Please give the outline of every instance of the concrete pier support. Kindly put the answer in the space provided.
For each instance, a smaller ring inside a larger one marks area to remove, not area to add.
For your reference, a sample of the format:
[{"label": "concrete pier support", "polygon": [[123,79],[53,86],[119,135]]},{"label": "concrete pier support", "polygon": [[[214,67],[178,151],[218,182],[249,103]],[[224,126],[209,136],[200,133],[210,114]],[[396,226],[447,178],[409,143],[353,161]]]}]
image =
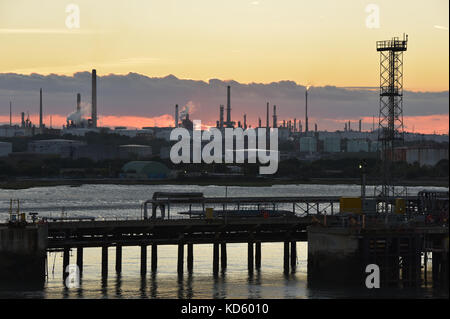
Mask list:
[{"label": "concrete pier support", "polygon": [[32,286],[40,289],[45,283],[46,256],[47,256],[46,250],[48,245],[48,229],[46,224],[42,225],[29,225],[21,227],[10,227],[7,225],[0,225],[0,283],[5,284],[13,284],[18,283],[22,285]]},{"label": "concrete pier support", "polygon": [[187,246],[187,266],[188,272],[190,275],[193,271],[193,245],[192,243],[188,243]]},{"label": "concrete pier support", "polygon": [[296,271],[297,257],[297,250],[296,241],[291,241],[291,250],[290,254],[291,270],[294,273]]},{"label": "concrete pier support", "polygon": [[77,247],[77,258],[76,263],[78,267],[80,276],[81,278],[83,271],[83,247]]},{"label": "concrete pier support", "polygon": [[120,274],[122,271],[122,247],[121,245],[117,245],[116,248],[115,269],[117,274]]},{"label": "concrete pier support", "polygon": [[140,272],[142,276],[146,276],[145,275],[147,271],[147,245],[141,245],[141,263]]},{"label": "concrete pier support", "polygon": [[101,270],[102,278],[106,278],[108,274],[108,246],[104,245],[103,247],[102,245],[102,261]]},{"label": "concrete pier support", "polygon": [[180,276],[181,275],[183,274],[184,258],[184,244],[180,243],[178,245],[178,257],[177,268],[177,272]]},{"label": "concrete pier support", "polygon": [[248,269],[249,273],[253,273],[254,269],[254,247],[253,242],[249,242],[248,245]]},{"label": "concrete pier support", "polygon": [[[369,250],[365,248],[361,249],[368,255],[364,259],[360,254],[360,250],[358,234],[347,228],[339,228],[309,227],[308,232],[308,284],[312,286],[318,286],[332,284],[343,284],[360,286],[364,285],[365,271],[365,264],[372,263],[370,259]],[[365,240],[365,246],[370,247],[369,240]]]},{"label": "concrete pier support", "polygon": [[288,274],[290,269],[289,264],[289,255],[290,257],[289,248],[289,241],[285,241],[284,244],[284,248],[283,265],[283,269],[285,274]]},{"label": "concrete pier support", "polygon": [[226,242],[222,242],[221,245],[221,268],[223,272],[227,267],[227,251]]},{"label": "concrete pier support", "polygon": [[255,244],[255,268],[258,270],[262,269],[261,268],[261,242],[259,241],[258,240]]},{"label": "concrete pier support", "polygon": [[156,244],[152,244],[151,249],[151,270],[153,273],[157,271],[157,258],[158,260],[157,253],[157,246]]},{"label": "concrete pier support", "polygon": [[218,274],[219,270],[219,243],[214,243],[213,246],[213,274],[216,275]]},{"label": "concrete pier support", "polygon": [[70,262],[70,248],[68,247],[64,247],[63,254],[63,280],[65,281],[69,273],[67,272],[66,271],[68,266]]}]

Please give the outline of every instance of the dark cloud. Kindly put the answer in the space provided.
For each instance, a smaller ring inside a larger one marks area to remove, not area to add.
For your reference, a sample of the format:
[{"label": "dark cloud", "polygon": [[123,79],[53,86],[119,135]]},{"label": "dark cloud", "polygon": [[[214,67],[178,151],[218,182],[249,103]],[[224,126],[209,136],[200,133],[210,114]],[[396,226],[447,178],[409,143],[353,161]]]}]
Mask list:
[{"label": "dark cloud", "polygon": [[[235,81],[224,81],[212,78],[209,82],[179,79],[172,75],[161,78],[154,78],[135,73],[124,75],[111,75],[98,76],[98,110],[101,115],[126,115],[152,117],[173,113],[173,106],[178,103],[181,107],[191,101],[194,106],[192,117],[213,124],[218,118],[220,104],[226,105],[226,86],[230,85],[232,89],[231,99],[233,120],[241,120],[245,112],[249,122],[255,124],[260,116],[265,123],[266,101],[270,102],[270,112],[276,103],[280,120],[291,118],[303,119],[305,86],[299,85],[292,81],[282,81],[265,84],[257,83],[242,84]],[[9,73],[0,74],[0,115],[9,115],[9,101],[13,100],[14,112],[18,113],[23,111],[37,114],[39,99],[39,87],[44,89],[44,113],[66,115],[72,112],[76,105],[76,93],[82,93],[82,101],[90,103],[91,97],[91,72],[80,72],[70,76],[66,76],[51,74],[46,76],[37,74],[25,75]],[[343,88],[332,86],[310,88],[310,116],[320,123],[320,119],[339,119],[378,116],[378,90],[365,87]],[[440,114],[448,114],[449,92],[415,92],[405,91],[404,96],[404,116],[414,116]]]}]

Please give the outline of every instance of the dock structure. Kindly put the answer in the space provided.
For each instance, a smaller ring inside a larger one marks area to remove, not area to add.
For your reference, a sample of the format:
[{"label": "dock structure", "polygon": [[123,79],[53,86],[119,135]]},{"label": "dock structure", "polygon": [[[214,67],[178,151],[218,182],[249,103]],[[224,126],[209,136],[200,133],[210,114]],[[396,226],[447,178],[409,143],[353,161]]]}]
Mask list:
[{"label": "dock structure", "polygon": [[[364,284],[365,268],[368,263],[375,263],[381,267],[382,285],[419,285],[430,282],[443,282],[448,276],[448,219],[438,225],[416,221],[416,217],[446,208],[448,217],[448,197],[437,206],[417,197],[409,197],[402,201],[406,210],[401,210],[402,214],[394,217],[395,222],[388,222],[386,216],[365,213],[343,214],[339,197],[222,197],[208,198],[198,193],[155,193],[153,199],[143,202],[141,219],[131,220],[73,220],[67,219],[46,221],[41,224],[20,226],[11,224],[0,226],[0,232],[33,227],[40,229],[40,257],[44,251],[63,251],[63,280],[67,276],[66,269],[69,264],[69,255],[72,248],[77,250],[76,262],[81,275],[83,271],[83,249],[89,247],[101,247],[101,278],[109,276],[108,261],[110,249],[115,249],[115,270],[118,275],[122,272],[122,248],[129,246],[139,246],[141,251],[140,274],[145,277],[148,269],[147,259],[150,252],[150,267],[153,275],[158,270],[158,247],[164,245],[177,245],[177,275],[182,276],[186,267],[188,273],[194,272],[195,245],[208,244],[212,245],[212,274],[216,276],[227,269],[227,243],[242,243],[247,245],[247,267],[249,274],[262,269],[263,243],[283,243],[283,273],[288,274],[295,272],[297,267],[297,241],[308,242],[308,282],[332,282],[335,278],[359,285]],[[429,281],[427,261],[432,257],[432,277]],[[366,197],[364,202],[377,204],[377,199]],[[2,239],[1,247],[14,247]],[[393,197],[391,204],[398,203]]]}]

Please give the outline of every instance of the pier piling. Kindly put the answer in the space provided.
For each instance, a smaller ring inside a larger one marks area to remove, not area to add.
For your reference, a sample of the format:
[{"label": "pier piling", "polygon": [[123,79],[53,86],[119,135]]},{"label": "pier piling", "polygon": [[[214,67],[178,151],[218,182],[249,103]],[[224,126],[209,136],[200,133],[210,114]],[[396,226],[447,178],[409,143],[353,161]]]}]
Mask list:
[{"label": "pier piling", "polygon": [[214,243],[213,246],[213,274],[216,275],[218,274],[219,268],[219,245],[218,243]]},{"label": "pier piling", "polygon": [[193,245],[192,243],[188,243],[187,246],[187,265],[188,273],[190,273],[190,275],[193,271]]},{"label": "pier piling", "polygon": [[68,276],[67,267],[69,265],[70,259],[70,248],[68,247],[64,247],[63,254],[63,279],[64,281],[67,277]]},{"label": "pier piling", "polygon": [[248,242],[248,269],[249,273],[253,273],[254,267],[254,251],[253,242]]},{"label": "pier piling", "polygon": [[287,274],[289,273],[289,241],[285,241],[284,244],[284,260],[283,265],[284,273]]},{"label": "pier piling", "polygon": [[104,245],[103,247],[102,245],[102,264],[101,268],[102,278],[106,278],[108,273],[108,246]]},{"label": "pier piling", "polygon": [[141,265],[140,270],[141,276],[145,276],[145,275],[147,271],[147,245],[141,245]]},{"label": "pier piling", "polygon": [[227,267],[227,253],[226,242],[222,242],[221,245],[221,266],[223,272]]},{"label": "pier piling", "polygon": [[183,274],[184,258],[184,245],[183,243],[179,243],[178,246],[178,256],[177,271],[178,275],[182,275]]},{"label": "pier piling", "polygon": [[260,270],[261,266],[261,242],[259,241],[258,240],[255,244],[255,268],[258,270]]},{"label": "pier piling", "polygon": [[115,263],[116,261],[115,267],[116,273],[120,274],[122,270],[122,247],[121,245],[117,245],[116,248],[116,256]]},{"label": "pier piling", "polygon": [[156,244],[152,244],[151,249],[152,249],[151,256],[151,269],[153,273],[157,271],[157,246]]},{"label": "pier piling", "polygon": [[297,257],[297,252],[296,241],[291,241],[291,256],[290,254],[291,262],[291,269],[293,273],[296,271]]},{"label": "pier piling", "polygon": [[80,278],[82,276],[83,268],[83,247],[77,247],[77,259],[76,261],[79,271]]}]

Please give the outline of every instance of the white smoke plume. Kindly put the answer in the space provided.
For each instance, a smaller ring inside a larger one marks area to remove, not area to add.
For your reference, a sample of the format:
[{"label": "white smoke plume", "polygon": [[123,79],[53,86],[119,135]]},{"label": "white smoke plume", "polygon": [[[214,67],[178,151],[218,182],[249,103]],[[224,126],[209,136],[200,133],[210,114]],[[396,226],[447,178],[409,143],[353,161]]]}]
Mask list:
[{"label": "white smoke plume", "polygon": [[191,101],[189,101],[182,109],[179,114],[180,120],[181,120],[185,119],[188,113],[192,113],[195,109],[196,108],[194,103]]},{"label": "white smoke plume", "polygon": [[75,125],[87,124],[88,118],[90,118],[91,112],[91,104],[89,103],[81,102],[80,105],[80,111],[76,110],[68,115],[67,119],[70,123],[72,120]]}]

